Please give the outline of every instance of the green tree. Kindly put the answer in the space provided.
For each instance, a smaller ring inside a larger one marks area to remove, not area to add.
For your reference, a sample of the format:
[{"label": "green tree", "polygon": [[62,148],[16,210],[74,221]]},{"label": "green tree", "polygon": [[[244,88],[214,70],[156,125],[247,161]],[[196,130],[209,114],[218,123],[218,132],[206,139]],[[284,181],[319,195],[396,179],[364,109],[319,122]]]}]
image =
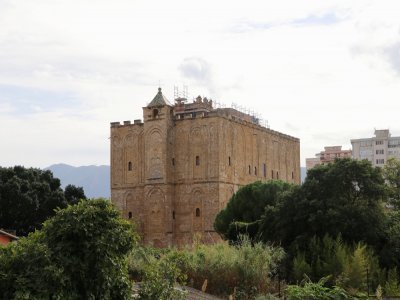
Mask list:
[{"label": "green tree", "polygon": [[17,230],[17,235],[27,235],[28,233],[40,228],[42,223],[47,219],[55,214],[55,208],[65,208],[69,202],[75,203],[77,198],[84,198],[83,189],[68,185],[67,194],[61,189],[61,184],[59,179],[53,177],[51,171],[32,168],[25,168],[21,166],[16,166],[12,168],[4,168],[0,167],[0,228]]},{"label": "green tree", "polygon": [[61,266],[66,273],[71,275],[65,283],[66,290],[74,291],[79,299],[124,299],[128,298],[130,287],[127,269],[126,256],[132,248],[136,239],[132,231],[132,225],[121,218],[119,214],[106,199],[81,201],[77,204],[58,211],[54,217],[44,223],[43,230],[48,247],[53,251],[52,259],[56,265]]},{"label": "green tree", "polygon": [[396,209],[400,209],[400,160],[398,160],[394,158],[389,158],[391,159],[388,159],[384,167],[383,168],[383,174],[384,178],[386,181],[388,193],[389,201],[390,204],[394,205]]},{"label": "green tree", "polygon": [[293,240],[299,247],[306,247],[309,241],[314,235],[320,238],[327,234],[331,236],[337,236],[341,234],[343,241],[348,243],[361,242],[380,248],[385,239],[385,216],[382,204],[385,187],[380,168],[373,168],[368,161],[358,161],[350,159],[338,159],[332,164],[316,167],[308,171],[307,177],[303,185],[295,189],[291,193],[284,195],[275,207],[267,207],[260,223],[260,235],[264,241],[280,242],[286,248],[293,246]]},{"label": "green tree", "polygon": [[135,244],[137,237],[133,232],[131,224],[120,217],[118,213],[107,200],[99,199],[82,201],[77,204],[58,211],[55,216],[45,222],[42,229],[22,239],[14,245],[12,244],[0,252],[0,299],[6,299],[131,299],[131,287],[127,267],[127,255]]},{"label": "green tree", "polygon": [[399,279],[397,271],[397,268],[394,268],[389,270],[387,276],[387,280],[385,283],[384,287],[385,295],[390,296],[400,296],[400,286]]},{"label": "green tree", "polygon": [[226,208],[219,213],[216,217],[214,225],[216,231],[226,238],[236,240],[239,234],[244,233],[252,235],[258,232],[258,225],[257,221],[260,220],[266,206],[275,206],[278,201],[278,199],[282,193],[290,191],[294,186],[288,183],[277,180],[275,181],[269,181],[265,183],[258,181],[242,187],[235,193],[229,201]]},{"label": "green tree", "polygon": [[67,202],[70,204],[76,204],[81,200],[87,199],[86,198],[84,191],[82,187],[78,187],[70,184],[66,186],[64,190],[64,194]]},{"label": "green tree", "polygon": [[400,267],[400,213],[399,209],[394,211],[389,211],[385,219],[385,228],[386,240],[379,254],[381,263],[385,268],[390,269],[396,267],[399,271]]},{"label": "green tree", "polygon": [[0,247],[0,299],[58,299],[53,296],[58,295],[59,299],[64,298],[61,292],[61,287],[62,283],[66,278],[61,269],[52,263],[51,252],[43,240],[43,234],[39,232],[34,232],[27,238],[22,238],[16,243],[12,243],[5,247]]}]

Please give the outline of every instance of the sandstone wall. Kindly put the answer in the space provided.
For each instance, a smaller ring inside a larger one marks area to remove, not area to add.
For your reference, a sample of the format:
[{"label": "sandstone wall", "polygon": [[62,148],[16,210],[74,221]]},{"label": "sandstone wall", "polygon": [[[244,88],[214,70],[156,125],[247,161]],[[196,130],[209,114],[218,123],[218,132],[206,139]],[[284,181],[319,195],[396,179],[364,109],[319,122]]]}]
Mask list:
[{"label": "sandstone wall", "polygon": [[136,222],[144,243],[160,247],[175,245],[184,245],[192,242],[194,236],[212,244],[220,240],[213,227],[216,214],[225,207],[229,199],[240,186],[259,180],[280,179],[296,184],[300,184],[300,157],[299,140],[263,127],[219,113],[193,118],[174,119],[171,107],[166,106],[155,113],[144,107],[144,123],[120,125],[113,123],[111,127],[111,173],[112,201],[120,210],[124,217]]}]

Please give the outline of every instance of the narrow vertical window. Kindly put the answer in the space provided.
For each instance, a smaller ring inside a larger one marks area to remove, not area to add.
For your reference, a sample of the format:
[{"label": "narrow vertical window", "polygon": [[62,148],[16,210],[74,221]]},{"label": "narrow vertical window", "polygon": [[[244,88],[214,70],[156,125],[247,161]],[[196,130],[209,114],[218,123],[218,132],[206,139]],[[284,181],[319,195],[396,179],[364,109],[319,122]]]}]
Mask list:
[{"label": "narrow vertical window", "polygon": [[248,173],[251,174],[251,166],[249,164],[248,169]]},{"label": "narrow vertical window", "polygon": [[156,118],[157,117],[159,113],[158,109],[153,109],[153,118]]},{"label": "narrow vertical window", "polygon": [[274,172],[275,171],[271,170],[271,178],[274,179]]},{"label": "narrow vertical window", "polygon": [[263,165],[263,175],[265,178],[267,174],[267,170],[265,162]]},{"label": "narrow vertical window", "polygon": [[172,217],[175,221],[175,211],[173,211],[172,213]]},{"label": "narrow vertical window", "polygon": [[228,165],[231,166],[231,157],[229,155],[228,160]]},{"label": "narrow vertical window", "polygon": [[175,166],[175,160],[176,159],[172,158],[172,165]]},{"label": "narrow vertical window", "polygon": [[198,208],[196,208],[196,213],[195,211],[196,217],[200,217],[200,209]]},{"label": "narrow vertical window", "polygon": [[128,214],[128,218],[131,219],[132,219],[132,212],[129,212]]},{"label": "narrow vertical window", "polygon": [[132,162],[129,161],[128,164],[128,171],[132,171]]},{"label": "narrow vertical window", "polygon": [[292,173],[292,179],[294,179],[294,172],[292,171],[291,175]]},{"label": "narrow vertical window", "polygon": [[254,167],[254,174],[257,175],[257,167]]},{"label": "narrow vertical window", "polygon": [[276,175],[276,179],[279,179],[279,172],[277,170]]},{"label": "narrow vertical window", "polygon": [[196,166],[199,166],[200,164],[200,160],[199,156],[196,156]]}]

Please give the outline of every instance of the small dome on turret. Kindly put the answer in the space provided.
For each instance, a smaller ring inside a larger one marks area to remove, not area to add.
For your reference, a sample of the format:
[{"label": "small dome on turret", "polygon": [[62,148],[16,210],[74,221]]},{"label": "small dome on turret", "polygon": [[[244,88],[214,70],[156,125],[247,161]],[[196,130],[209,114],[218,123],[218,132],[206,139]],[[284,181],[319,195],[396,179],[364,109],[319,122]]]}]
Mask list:
[{"label": "small dome on turret", "polygon": [[158,92],[151,102],[147,105],[148,108],[153,107],[158,107],[168,105],[168,106],[172,106],[172,105],[164,95],[162,94],[161,87],[159,87],[158,90]]}]

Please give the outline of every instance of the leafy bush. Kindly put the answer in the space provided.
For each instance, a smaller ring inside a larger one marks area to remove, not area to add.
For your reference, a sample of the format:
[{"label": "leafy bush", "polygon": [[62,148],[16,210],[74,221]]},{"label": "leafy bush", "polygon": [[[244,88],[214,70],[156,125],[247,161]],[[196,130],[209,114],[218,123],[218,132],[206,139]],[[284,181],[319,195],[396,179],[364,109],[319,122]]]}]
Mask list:
[{"label": "leafy bush", "polygon": [[182,274],[180,269],[172,262],[168,258],[163,258],[157,263],[148,265],[146,266],[139,292],[138,299],[145,300],[151,300],[155,299],[162,300],[182,300],[186,298],[186,292],[176,284],[179,283],[184,286],[186,277]]},{"label": "leafy bush", "polygon": [[95,200],[83,201],[76,205],[57,211],[56,215],[44,223],[43,229],[0,250],[0,299],[131,299],[131,285],[127,271],[126,255],[132,248],[136,240],[136,236],[133,232],[131,224],[121,218],[108,200]]},{"label": "leafy bush", "polygon": [[201,245],[187,253],[189,262],[183,265],[183,270],[188,276],[194,287],[200,289],[206,279],[207,281],[207,291],[213,294],[226,296],[235,292],[247,297],[269,292],[270,288],[271,273],[275,272],[278,264],[284,256],[284,251],[280,248],[276,248],[259,243],[252,244],[248,239],[242,237],[240,243],[234,246],[224,243],[213,245]]},{"label": "leafy bush", "polygon": [[[355,298],[348,294],[343,288],[335,286],[331,288],[326,286],[325,285],[329,277],[325,277],[314,283],[308,278],[305,279],[301,285],[291,285],[287,286],[286,290],[287,300],[294,300],[313,299],[320,300],[343,299],[362,299],[358,296]],[[368,299],[366,296],[364,299]]]},{"label": "leafy bush", "polygon": [[384,294],[388,296],[400,296],[400,287],[398,275],[397,270],[398,269],[394,268],[388,271],[387,280],[385,283],[384,288]]},{"label": "leafy bush", "polygon": [[169,248],[161,249],[142,246],[139,246],[134,248],[129,257],[129,264],[128,262],[130,276],[134,280],[140,282],[137,299],[184,299],[186,292],[179,287],[186,283],[186,275],[182,273],[182,266],[184,253]]},{"label": "leafy bush", "polygon": [[346,245],[339,235],[335,240],[327,235],[322,239],[312,238],[305,253],[300,251],[293,260],[293,274],[294,280],[299,281],[306,275],[315,281],[323,277],[328,278],[326,282],[330,285],[338,285],[354,292],[359,291],[367,291],[367,268],[369,273],[369,283],[374,289],[383,281],[384,273],[379,267],[378,260],[371,249],[360,243],[353,246]]},{"label": "leafy bush", "polygon": [[0,247],[0,299],[52,299],[52,295],[58,295],[61,299],[66,297],[60,292],[62,283],[66,280],[61,268],[52,264],[51,255],[49,248],[43,241],[43,234],[38,231],[26,238],[22,238],[16,243],[12,243],[5,247]]},{"label": "leafy bush", "polygon": [[[174,249],[168,249],[158,250],[150,248],[136,248],[131,255],[129,261],[130,274],[138,280],[144,282],[146,289],[146,295],[159,295],[162,286],[171,292],[175,283],[182,283],[182,273],[187,279],[188,285],[215,295],[226,296],[235,294],[236,299],[246,299],[253,298],[257,295],[275,291],[274,286],[271,282],[271,273],[275,272],[279,263],[285,255],[281,248],[268,246],[261,243],[251,244],[248,238],[241,237],[240,243],[231,246],[227,242],[211,245],[198,244],[194,247],[180,250]],[[181,275],[177,270],[181,270]],[[169,270],[166,274],[165,269]]]}]

